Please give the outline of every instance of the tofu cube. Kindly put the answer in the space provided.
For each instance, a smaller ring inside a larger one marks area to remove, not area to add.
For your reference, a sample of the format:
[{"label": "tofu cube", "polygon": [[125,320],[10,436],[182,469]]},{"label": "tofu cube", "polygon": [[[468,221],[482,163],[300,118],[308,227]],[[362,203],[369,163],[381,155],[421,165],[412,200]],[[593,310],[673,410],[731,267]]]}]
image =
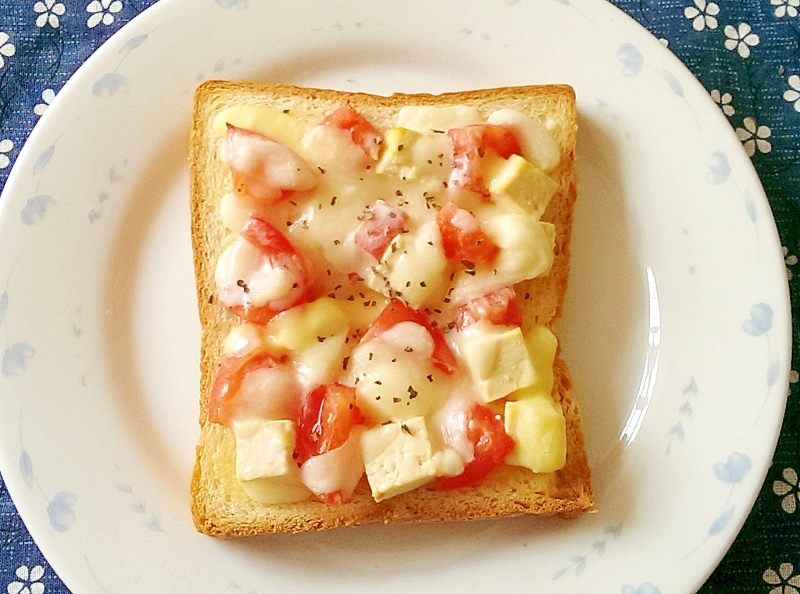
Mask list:
[{"label": "tofu cube", "polygon": [[519,155],[514,154],[507,159],[499,162],[490,175],[488,187],[491,194],[505,196],[511,199],[522,207],[526,212],[535,214],[536,218],[540,217],[549,203],[559,185],[543,171]]},{"label": "tofu cube", "polygon": [[558,346],[558,339],[548,327],[541,325],[534,325],[524,334],[530,358],[534,368],[536,378],[533,384],[509,395],[507,400],[518,400],[533,392],[540,392],[546,394],[552,394],[554,379],[554,361]]},{"label": "tofu cube", "polygon": [[433,480],[439,471],[439,463],[434,453],[425,422],[424,417],[415,417],[401,422],[391,422],[365,431],[361,438],[361,446],[367,478],[375,501],[381,501],[417,488]]},{"label": "tofu cube", "polygon": [[491,402],[534,383],[536,374],[528,352],[524,336],[520,328],[496,325],[483,320],[469,326],[458,334],[458,344],[461,354],[469,369],[474,383],[485,402]]},{"label": "tofu cube", "polygon": [[234,421],[233,428],[236,440],[236,474],[239,479],[245,481],[261,478],[287,475],[293,467],[297,469],[292,456],[295,443],[295,431],[294,422],[287,420],[273,420],[249,419],[242,421]]}]

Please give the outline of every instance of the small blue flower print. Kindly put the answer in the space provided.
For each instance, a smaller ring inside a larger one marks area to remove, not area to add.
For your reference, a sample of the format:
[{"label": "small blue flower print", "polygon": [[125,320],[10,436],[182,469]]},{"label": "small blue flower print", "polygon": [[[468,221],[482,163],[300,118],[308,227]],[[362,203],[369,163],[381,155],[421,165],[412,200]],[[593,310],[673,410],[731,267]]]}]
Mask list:
[{"label": "small blue flower print", "polygon": [[121,492],[131,497],[131,502],[128,507],[137,514],[141,515],[145,525],[151,530],[158,532],[162,531],[158,517],[155,511],[147,505],[145,501],[140,499],[135,493],[131,485],[121,482],[114,482],[114,486]]},{"label": "small blue flower print", "polygon": [[28,360],[34,356],[35,350],[31,345],[23,342],[17,342],[6,349],[3,355],[0,365],[0,370],[4,376],[9,377],[21,375],[26,369]]},{"label": "small blue flower print", "polygon": [[63,532],[69,529],[75,521],[74,507],[77,502],[77,497],[73,492],[63,491],[56,494],[48,504],[47,511],[52,528],[59,532]]},{"label": "small blue flower print", "polygon": [[721,152],[717,151],[712,153],[707,162],[708,170],[706,180],[710,183],[716,185],[722,184],[724,182],[729,178],[731,171],[730,165],[726,155]]},{"label": "small blue flower print", "polygon": [[744,479],[751,467],[751,459],[745,454],[735,452],[730,454],[725,462],[719,462],[715,464],[713,469],[716,477],[721,481],[728,484],[734,484],[739,482]]},{"label": "small blue flower print", "polygon": [[618,60],[622,63],[623,67],[622,71],[623,75],[630,77],[639,74],[643,66],[643,56],[635,46],[626,43],[621,46],[617,53]]},{"label": "small blue flower print", "polygon": [[40,223],[44,218],[50,206],[55,204],[54,200],[50,195],[41,194],[29,198],[22,210],[20,214],[22,222],[27,225],[34,225]]},{"label": "small blue flower print", "polygon": [[767,386],[773,386],[779,377],[781,368],[779,355],[776,353],[772,353],[770,364],[767,371]]},{"label": "small blue flower print", "polygon": [[755,223],[758,217],[757,205],[755,201],[748,191],[746,189],[744,199],[745,203],[745,207],[748,217],[751,222]]},{"label": "small blue flower print", "polygon": [[685,399],[679,407],[678,412],[679,414],[678,421],[669,428],[668,433],[670,437],[665,453],[669,454],[672,446],[672,438],[676,439],[679,443],[683,443],[685,435],[684,426],[684,420],[691,417],[693,413],[693,408],[690,399],[698,397],[698,387],[695,378],[691,378],[689,384],[682,390],[681,394]]},{"label": "small blue flower print", "polygon": [[622,530],[622,523],[607,527],[604,531],[605,536],[597,540],[593,541],[585,554],[573,555],[570,562],[567,566],[561,568],[552,577],[553,581],[561,579],[571,568],[576,576],[580,575],[585,569],[589,560],[590,556],[602,557],[605,552],[607,543],[610,538],[615,541],[619,540]]},{"label": "small blue flower print", "polygon": [[750,308],[750,318],[746,320],[742,323],[742,327],[745,332],[753,336],[759,336],[765,333],[771,329],[773,314],[772,308],[767,303],[760,303]]},{"label": "small blue flower print", "polygon": [[127,82],[125,77],[116,73],[107,73],[95,82],[92,88],[92,93],[99,98],[110,98],[126,86]]}]

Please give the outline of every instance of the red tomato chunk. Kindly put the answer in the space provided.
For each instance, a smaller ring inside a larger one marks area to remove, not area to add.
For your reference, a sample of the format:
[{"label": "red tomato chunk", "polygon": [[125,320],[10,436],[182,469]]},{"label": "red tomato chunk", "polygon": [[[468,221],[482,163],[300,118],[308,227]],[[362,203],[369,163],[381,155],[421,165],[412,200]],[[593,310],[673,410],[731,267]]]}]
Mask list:
[{"label": "red tomato chunk", "polygon": [[457,328],[460,330],[480,320],[486,320],[494,324],[501,325],[519,326],[522,322],[522,317],[514,287],[504,287],[480,297],[471,300],[458,308],[456,322]]},{"label": "red tomato chunk", "polygon": [[340,107],[324,119],[322,125],[330,125],[349,132],[354,143],[363,149],[366,154],[374,160],[378,158],[382,136],[374,126],[360,114],[353,109],[348,104]]},{"label": "red tomato chunk", "polygon": [[317,388],[304,397],[298,423],[296,445],[297,462],[302,463],[312,457],[335,449],[343,445],[348,438],[353,427],[365,423],[365,418],[357,406],[355,388],[336,384],[331,384]]},{"label": "red tomato chunk", "polygon": [[484,177],[486,173],[485,158],[490,151],[500,157],[506,159],[513,154],[521,154],[521,148],[515,132],[511,127],[502,125],[482,124],[477,124],[458,128],[451,129],[447,132],[450,142],[453,167],[450,178],[451,183],[484,195],[489,194]]},{"label": "red tomato chunk", "polygon": [[462,474],[452,477],[437,477],[435,484],[437,490],[449,490],[476,485],[480,482],[496,467],[502,464],[515,447],[515,443],[512,437],[505,432],[502,420],[484,406],[476,404],[470,411],[467,423],[467,435],[474,448],[474,459],[467,464]]},{"label": "red tomato chunk", "polygon": [[211,388],[208,406],[208,416],[210,421],[230,427],[239,407],[243,403],[237,403],[236,399],[245,376],[252,371],[264,367],[275,367],[279,362],[271,353],[261,351],[238,355],[229,356],[223,359],[218,370]]},{"label": "red tomato chunk", "polygon": [[481,228],[478,221],[469,211],[459,208],[454,202],[449,202],[437,212],[436,221],[441,235],[443,248],[446,258],[457,262],[466,261],[474,266],[491,262],[498,253],[499,249]]},{"label": "red tomato chunk", "polygon": [[310,284],[309,274],[302,259],[287,238],[280,233],[273,225],[257,217],[251,217],[241,231],[241,236],[257,247],[266,256],[272,268],[282,268],[291,274],[294,280],[293,285],[285,295],[280,298],[272,300],[261,306],[255,306],[247,302],[240,306],[233,306],[231,309],[247,321],[259,324],[265,324],[276,314],[307,300],[307,296]]}]

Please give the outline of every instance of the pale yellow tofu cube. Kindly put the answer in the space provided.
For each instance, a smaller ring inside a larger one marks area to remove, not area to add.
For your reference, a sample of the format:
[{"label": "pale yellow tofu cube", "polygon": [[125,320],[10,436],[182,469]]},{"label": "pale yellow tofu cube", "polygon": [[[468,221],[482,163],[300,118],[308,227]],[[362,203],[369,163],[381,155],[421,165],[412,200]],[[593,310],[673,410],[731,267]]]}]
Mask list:
[{"label": "pale yellow tofu cube", "polygon": [[540,217],[558,188],[557,183],[542,170],[519,155],[514,154],[507,159],[498,161],[490,174],[488,188],[491,194],[509,198],[518,204],[528,213],[536,218]]},{"label": "pale yellow tofu cube", "polygon": [[535,373],[535,380],[533,384],[509,395],[507,399],[514,400],[520,399],[531,393],[539,392],[551,395],[553,389],[554,377],[553,366],[558,344],[557,338],[550,329],[542,325],[535,325],[525,333],[525,339],[529,354]]},{"label": "pale yellow tofu cube", "polygon": [[283,503],[289,503],[306,500],[313,495],[301,481],[299,469],[295,468],[286,475],[238,481],[249,498],[257,502],[269,505]]},{"label": "pale yellow tofu cube", "polygon": [[381,501],[417,488],[433,480],[440,472],[441,462],[435,454],[428,433],[424,417],[415,417],[401,422],[391,422],[365,431],[361,438],[361,447],[367,478],[375,501]]},{"label": "pale yellow tofu cube", "polygon": [[242,421],[234,421],[233,428],[236,440],[236,476],[241,480],[251,480],[259,478],[280,476],[288,474],[292,467],[297,467],[292,458],[295,442],[295,431],[294,422],[287,420],[273,420],[250,419]]},{"label": "pale yellow tofu cube", "polygon": [[520,328],[492,324],[483,320],[469,326],[460,332],[457,339],[459,350],[469,370],[475,385],[485,402],[491,402],[507,395],[519,389],[533,384],[536,378],[535,370],[531,361],[523,334]]}]

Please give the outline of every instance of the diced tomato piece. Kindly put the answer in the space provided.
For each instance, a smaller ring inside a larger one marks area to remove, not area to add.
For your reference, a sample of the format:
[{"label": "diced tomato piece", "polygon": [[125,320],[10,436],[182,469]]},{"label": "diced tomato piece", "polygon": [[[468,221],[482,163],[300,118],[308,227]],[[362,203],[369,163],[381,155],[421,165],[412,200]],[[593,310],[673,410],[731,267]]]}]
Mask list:
[{"label": "diced tomato piece", "polygon": [[275,367],[279,361],[269,352],[260,351],[239,355],[228,356],[223,359],[217,371],[210,393],[208,405],[208,416],[210,421],[230,427],[233,416],[235,416],[236,404],[235,400],[244,379],[247,374],[262,367]]},{"label": "diced tomato piece", "polygon": [[394,238],[403,231],[408,220],[409,216],[404,210],[386,203],[379,199],[372,207],[370,215],[361,222],[356,230],[354,238],[355,243],[379,261],[386,249]]},{"label": "diced tomato piece", "polygon": [[266,324],[275,314],[306,301],[310,283],[309,275],[304,262],[287,238],[283,235],[271,224],[253,215],[241,230],[241,235],[258,248],[268,258],[270,265],[274,268],[281,268],[287,271],[293,278],[293,284],[284,296],[270,301],[261,306],[254,306],[246,300],[244,304],[231,307],[234,312],[248,321],[259,324]]},{"label": "diced tomato piece", "polygon": [[502,325],[519,326],[522,322],[522,317],[514,287],[504,287],[480,297],[470,300],[458,308],[456,320],[457,328],[460,330],[480,320],[484,319],[494,324]]},{"label": "diced tomato piece", "polygon": [[494,259],[499,250],[488,235],[482,230],[476,218],[469,211],[459,208],[454,202],[449,202],[437,212],[436,221],[441,235],[444,252],[447,258],[458,262],[467,261],[474,266],[490,262]]},{"label": "diced tomato piece", "polygon": [[504,125],[490,124],[475,124],[457,128],[449,129],[448,134],[454,156],[466,155],[473,153],[470,158],[482,158],[487,150],[491,150],[505,160],[513,154],[521,154],[521,147],[516,133],[512,127]]},{"label": "diced tomato piece", "polygon": [[424,327],[432,337],[434,346],[432,357],[434,365],[446,373],[451,373],[457,365],[457,360],[440,329],[431,325],[424,313],[414,310],[403,302],[398,300],[393,300],[384,307],[367,330],[361,341],[369,341],[399,323],[404,322],[414,322]]},{"label": "diced tomato piece", "polygon": [[435,484],[437,490],[448,490],[477,485],[496,467],[502,464],[515,447],[514,439],[506,433],[501,419],[485,406],[477,404],[471,408],[467,424],[467,435],[474,448],[474,459],[466,465],[462,474],[452,477],[437,477]]},{"label": "diced tomato piece", "polygon": [[343,105],[337,109],[323,120],[322,125],[330,125],[349,132],[354,143],[363,149],[366,154],[374,160],[377,160],[379,154],[382,137],[376,128],[358,112],[348,105]]},{"label": "diced tomato piece", "polygon": [[257,217],[251,217],[243,228],[241,234],[257,246],[269,256],[293,255],[297,254],[294,248],[287,238],[282,234],[271,224]]},{"label": "diced tomato piece", "polygon": [[298,425],[295,449],[298,463],[304,462],[313,456],[319,455],[342,446],[348,438],[353,427],[365,423],[365,418],[357,405],[355,388],[337,384],[319,386],[303,399]]},{"label": "diced tomato piece", "polygon": [[414,322],[427,328],[429,324],[424,314],[410,307],[400,300],[394,300],[389,302],[373,321],[367,330],[363,337],[362,341],[368,341],[372,339],[399,323],[407,321]]},{"label": "diced tomato piece", "polygon": [[450,177],[451,183],[487,196],[488,190],[484,179],[486,166],[484,158],[489,150],[503,158],[507,158],[513,154],[521,154],[520,144],[515,132],[511,126],[487,124],[477,124],[451,129],[447,132],[450,142],[453,167]]}]

